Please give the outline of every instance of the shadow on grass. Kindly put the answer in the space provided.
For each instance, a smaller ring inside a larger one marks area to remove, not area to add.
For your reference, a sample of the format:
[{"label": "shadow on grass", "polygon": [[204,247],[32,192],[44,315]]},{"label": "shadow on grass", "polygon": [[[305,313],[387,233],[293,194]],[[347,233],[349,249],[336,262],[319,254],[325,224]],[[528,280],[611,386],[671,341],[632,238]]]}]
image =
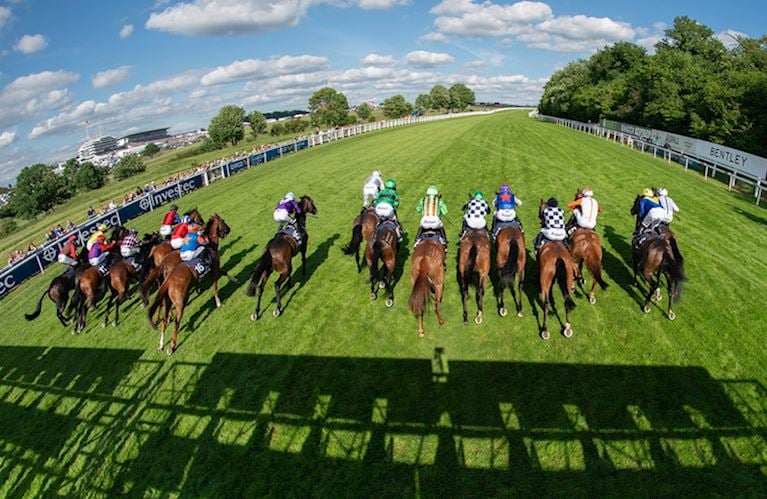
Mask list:
[{"label": "shadow on grass", "polygon": [[[290,294],[283,302],[283,313],[287,310],[295,295],[306,284],[318,267],[328,259],[330,249],[340,237],[340,233],[335,233],[317,246],[311,254],[307,256],[305,265],[303,264],[294,271],[290,279],[290,285],[282,289],[283,297],[290,290]],[[274,298],[269,305],[275,304]]]},{"label": "shadow on grass", "polygon": [[357,358],[216,353],[209,362],[142,360],[142,351],[0,346],[0,439],[3,443],[0,487],[6,496],[90,495],[295,496],[495,496],[500,495],[765,496],[767,479],[761,469],[767,449],[767,391],[755,380],[716,380],[700,367],[565,364],[450,360],[440,347],[432,359]]},{"label": "shadow on grass", "polygon": [[738,207],[735,207],[734,210],[739,214],[747,218],[753,222],[762,225],[767,226],[767,218],[758,216],[744,210]]},{"label": "shadow on grass", "polygon": [[[640,307],[644,305],[644,298],[638,288],[634,285],[632,251],[631,243],[623,236],[617,233],[613,226],[607,225],[604,228],[605,236],[611,246],[613,251],[610,251],[605,248],[603,252],[603,268],[609,276],[611,280],[618,284]],[[619,257],[615,257],[614,251],[618,253]]]}]

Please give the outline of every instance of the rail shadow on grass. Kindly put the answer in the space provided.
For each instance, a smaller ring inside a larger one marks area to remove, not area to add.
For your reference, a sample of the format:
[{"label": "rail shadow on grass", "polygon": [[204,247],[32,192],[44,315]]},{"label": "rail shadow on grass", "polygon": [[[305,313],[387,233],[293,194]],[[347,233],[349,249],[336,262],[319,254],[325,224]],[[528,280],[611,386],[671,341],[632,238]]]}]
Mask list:
[{"label": "rail shadow on grass", "polygon": [[[633,270],[632,251],[631,242],[627,240],[624,236],[617,233],[614,227],[608,225],[604,227],[605,238],[613,249],[603,248],[603,268],[612,281],[616,283],[640,306],[644,305],[644,298],[637,288],[634,284]],[[618,256],[614,255],[617,251]]]},{"label": "rail shadow on grass", "polygon": [[380,497],[384,496],[593,495],[765,495],[767,479],[761,470],[767,451],[767,393],[759,382],[748,380],[716,380],[699,367],[578,365],[449,360],[439,347],[432,359],[348,358],[217,353],[208,364],[140,359],[144,351],[26,347],[0,347],[0,489],[5,496],[62,494],[236,496],[262,495]]}]

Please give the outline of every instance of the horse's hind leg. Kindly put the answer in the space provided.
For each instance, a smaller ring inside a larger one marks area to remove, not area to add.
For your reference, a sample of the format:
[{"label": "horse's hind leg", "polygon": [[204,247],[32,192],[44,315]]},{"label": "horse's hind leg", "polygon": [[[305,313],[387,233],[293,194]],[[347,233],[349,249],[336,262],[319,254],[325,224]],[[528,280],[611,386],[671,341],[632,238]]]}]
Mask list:
[{"label": "horse's hind leg", "polygon": [[672,308],[673,302],[673,297],[675,293],[675,289],[676,285],[674,281],[667,276],[667,286],[668,300],[669,300],[668,304],[668,308],[667,315],[669,320],[675,320],[676,316]]},{"label": "horse's hind leg", "polygon": [[468,323],[467,305],[469,292],[468,287],[468,277],[462,273],[459,273],[460,277],[460,284],[462,300],[463,316],[463,321],[466,326]]},{"label": "horse's hind leg", "polygon": [[110,287],[110,296],[109,296],[104,317],[103,327],[107,327],[109,322],[109,317],[110,313],[115,301],[116,291]]},{"label": "horse's hind leg", "polygon": [[388,297],[385,304],[388,307],[392,307],[394,303],[394,292],[393,294],[394,279],[395,263],[392,258],[391,264],[386,266],[386,289]]},{"label": "horse's hind leg", "polygon": [[442,316],[440,306],[441,308],[441,303],[443,295],[443,283],[438,283],[440,284],[435,283],[435,311],[438,318],[439,325],[444,325],[445,322]]},{"label": "horse's hind leg", "polygon": [[289,274],[281,274],[275,283],[276,307],[273,313],[274,317],[278,317],[282,313],[281,294],[281,286],[289,276]]}]

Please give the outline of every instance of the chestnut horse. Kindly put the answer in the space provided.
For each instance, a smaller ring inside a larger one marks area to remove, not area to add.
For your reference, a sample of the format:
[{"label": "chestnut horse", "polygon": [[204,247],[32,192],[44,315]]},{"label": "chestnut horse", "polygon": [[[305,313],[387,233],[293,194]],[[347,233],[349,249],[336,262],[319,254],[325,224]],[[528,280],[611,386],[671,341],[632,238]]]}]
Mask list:
[{"label": "chestnut horse", "polygon": [[[516,308],[518,318],[522,317],[523,286],[525,277],[526,256],[524,235],[519,227],[513,226],[501,228],[496,238],[496,261],[499,278],[499,314],[504,318],[508,313],[504,303],[504,290],[508,288],[511,292]],[[518,302],[514,286],[516,277],[518,280],[519,298]]]},{"label": "chestnut horse", "polygon": [[[372,238],[368,240],[365,251],[365,258],[370,274],[371,292],[370,297],[374,301],[377,297],[378,288],[386,288],[387,293],[386,306],[393,307],[393,288],[397,254],[398,238],[394,222],[384,221],[375,231]],[[379,268],[379,260],[383,261],[383,268]]]},{"label": "chestnut horse", "polygon": [[374,232],[378,223],[378,217],[375,212],[373,207],[368,207],[354,219],[353,225],[352,238],[349,244],[342,248],[344,254],[349,255],[354,254],[359,274],[362,268],[360,260],[359,249],[363,240],[369,241]]},{"label": "chestnut horse", "polygon": [[[218,295],[218,280],[222,275],[227,277],[230,281],[237,282],[235,278],[220,270],[220,264],[217,245],[209,244],[208,249],[211,259],[211,268],[208,274],[201,280],[197,272],[191,265],[184,263],[175,266],[163,282],[158,291],[154,301],[148,311],[148,319],[153,329],[157,329],[158,322],[153,319],[155,311],[162,305],[163,309],[160,319],[162,323],[158,352],[163,350],[167,325],[170,320],[171,308],[175,308],[174,330],[172,336],[171,343],[167,350],[169,356],[176,350],[178,333],[191,288],[196,284],[201,287],[203,281],[210,278],[212,285],[216,307],[221,307],[221,301]],[[219,237],[224,237],[230,230],[223,219],[215,213],[209,221],[206,229],[211,236],[215,234]]]},{"label": "chestnut horse", "polygon": [[581,287],[586,281],[583,276],[582,269],[584,262],[593,279],[588,298],[591,305],[596,303],[595,289],[598,283],[602,290],[607,289],[608,285],[602,278],[601,274],[602,262],[602,252],[601,241],[597,233],[593,229],[579,228],[570,236],[571,253],[575,269],[575,277]]},{"label": "chestnut horse", "polygon": [[444,320],[441,314],[440,307],[443,295],[445,268],[444,270],[445,254],[445,247],[436,240],[423,240],[414,248],[411,272],[411,283],[413,287],[409,302],[412,313],[416,315],[418,322],[418,330],[419,336],[424,337],[423,318],[424,310],[432,291],[435,298],[435,311],[440,325],[444,325]]},{"label": "chestnut horse", "polygon": [[[161,264],[168,254],[175,253],[178,257],[179,251],[172,248],[170,240],[167,240],[154,247],[150,255],[150,260],[147,264],[146,276],[140,287],[140,294],[144,305],[148,305],[148,299],[152,286],[163,273],[160,269]],[[188,214],[191,220],[194,220],[197,224],[201,225],[205,222],[197,209],[193,208]],[[176,262],[180,261],[179,257]]]},{"label": "chestnut horse", "polygon": [[[74,300],[69,302],[69,294],[75,287],[75,277],[85,269],[89,267],[87,256],[88,253],[86,248],[82,248],[78,256],[78,265],[75,269],[74,276],[70,276],[65,272],[54,278],[39,299],[36,309],[31,313],[25,315],[26,321],[31,321],[37,318],[41,312],[42,303],[46,295],[56,304],[56,315],[64,327],[68,327],[70,318],[65,315],[65,308],[68,312],[72,312],[74,308]],[[68,302],[70,307],[67,309]]]},{"label": "chestnut horse", "polygon": [[296,229],[300,232],[303,241],[300,247],[295,238],[288,234],[279,232],[269,241],[263,254],[254,268],[251,281],[246,291],[247,296],[258,296],[255,311],[250,317],[254,322],[260,318],[261,299],[265,285],[272,271],[276,272],[280,275],[275,283],[276,306],[272,316],[277,317],[282,313],[281,294],[281,286],[287,281],[289,282],[292,271],[292,257],[300,252],[302,260],[302,271],[306,276],[306,250],[308,243],[308,235],[305,229],[306,225],[306,214],[317,214],[317,209],[311,197],[307,195],[300,197],[299,204],[302,211],[296,216],[297,225]]},{"label": "chestnut horse", "polygon": [[458,270],[459,274],[463,307],[463,318],[464,324],[468,324],[467,311],[467,303],[469,296],[469,287],[476,272],[478,278],[476,289],[476,299],[478,310],[474,322],[479,325],[483,320],[483,302],[485,288],[490,270],[490,237],[488,231],[483,229],[468,229],[460,241]]},{"label": "chestnut horse", "polygon": [[[549,311],[549,305],[554,306],[553,295],[553,284],[556,279],[564,298],[565,312],[565,324],[562,332],[565,337],[570,338],[573,333],[569,318],[569,311],[576,307],[572,297],[574,289],[574,267],[571,255],[564,243],[557,241],[550,241],[545,243],[537,249],[537,257],[539,269],[540,296],[543,309],[543,321],[540,333],[541,338],[547,341],[550,337],[550,333],[547,328],[547,322]],[[546,206],[542,201],[539,208],[540,215]]]}]

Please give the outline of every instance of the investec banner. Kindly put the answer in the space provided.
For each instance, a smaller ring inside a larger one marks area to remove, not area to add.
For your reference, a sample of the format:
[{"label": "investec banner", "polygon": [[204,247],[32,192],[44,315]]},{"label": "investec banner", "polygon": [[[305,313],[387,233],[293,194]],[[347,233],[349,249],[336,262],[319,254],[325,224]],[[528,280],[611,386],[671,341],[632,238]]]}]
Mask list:
[{"label": "investec banner", "polygon": [[247,168],[248,167],[248,163],[246,158],[241,158],[230,162],[227,166],[230,175],[234,174],[238,172]]},{"label": "investec banner", "polygon": [[697,139],[659,130],[646,128],[633,125],[606,120],[603,124],[607,128],[615,129],[624,133],[632,135],[644,141],[662,147],[668,147],[672,149],[727,168],[744,172],[760,178],[767,178],[767,159],[742,151],[703,140]]}]

